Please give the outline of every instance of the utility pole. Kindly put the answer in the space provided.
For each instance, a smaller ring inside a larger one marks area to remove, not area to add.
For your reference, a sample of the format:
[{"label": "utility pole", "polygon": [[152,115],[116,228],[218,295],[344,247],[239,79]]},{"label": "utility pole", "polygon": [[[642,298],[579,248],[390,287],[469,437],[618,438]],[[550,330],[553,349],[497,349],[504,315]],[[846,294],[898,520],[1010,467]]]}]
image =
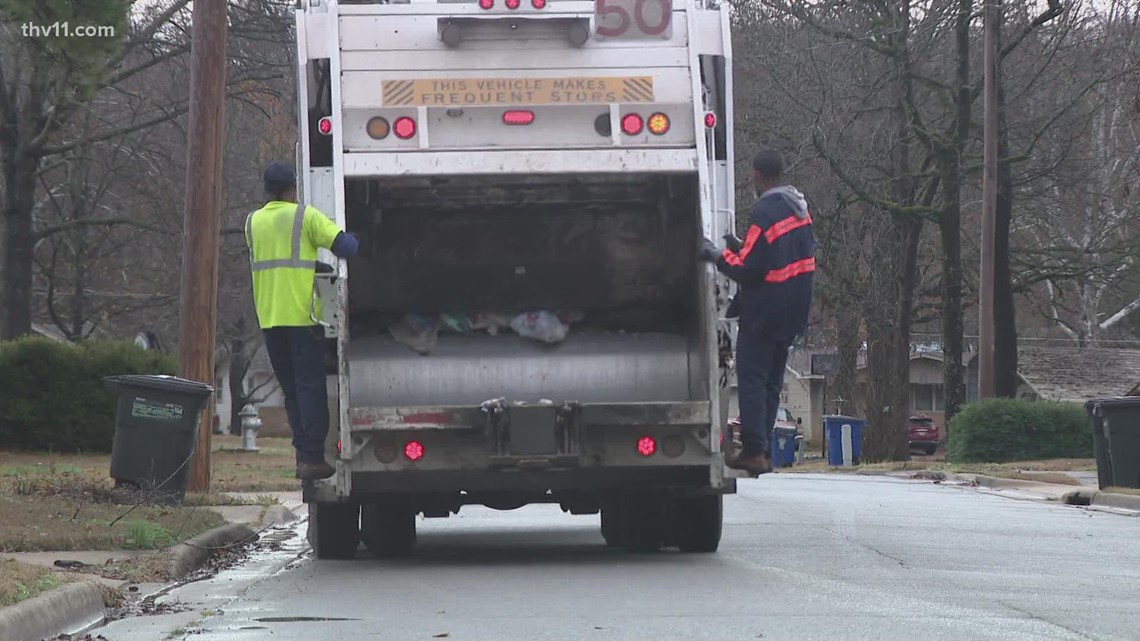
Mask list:
[{"label": "utility pole", "polygon": [[993,398],[995,389],[994,350],[994,325],[995,244],[996,224],[998,144],[997,70],[999,53],[997,49],[998,24],[1001,17],[1001,0],[986,0],[984,16],[984,160],[981,263],[980,270],[979,338],[979,398]]},{"label": "utility pole", "polygon": [[[221,202],[221,177],[227,29],[227,0],[194,0],[192,13],[191,77],[182,272],[180,306],[179,370],[181,377],[214,386],[215,347]],[[212,397],[200,421],[196,446],[189,473],[188,491],[203,492],[209,487],[212,422],[214,401]]]}]

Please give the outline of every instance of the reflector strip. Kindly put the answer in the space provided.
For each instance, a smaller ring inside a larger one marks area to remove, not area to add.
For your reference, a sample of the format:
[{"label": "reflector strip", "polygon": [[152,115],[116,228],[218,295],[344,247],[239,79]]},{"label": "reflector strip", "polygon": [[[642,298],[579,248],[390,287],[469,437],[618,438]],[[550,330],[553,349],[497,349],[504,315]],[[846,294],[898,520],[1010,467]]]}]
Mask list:
[{"label": "reflector strip", "polygon": [[770,244],[780,237],[794,230],[811,224],[812,222],[809,214],[802,219],[795,215],[792,215],[776,223],[765,232],[765,237],[768,243]]},{"label": "reflector strip", "polygon": [[814,272],[815,268],[815,258],[809,258],[794,262],[783,268],[769,271],[765,278],[766,282],[773,283],[780,283],[785,282],[797,276],[809,273]]}]

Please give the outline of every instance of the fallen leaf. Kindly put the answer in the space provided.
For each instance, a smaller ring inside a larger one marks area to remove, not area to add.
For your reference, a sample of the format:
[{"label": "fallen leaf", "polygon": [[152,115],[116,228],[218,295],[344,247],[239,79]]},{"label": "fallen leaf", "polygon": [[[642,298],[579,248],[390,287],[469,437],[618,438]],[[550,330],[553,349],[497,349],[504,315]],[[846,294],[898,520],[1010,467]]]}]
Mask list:
[{"label": "fallen leaf", "polygon": [[433,638],[448,638],[450,637],[450,633],[440,633],[442,634],[433,635]]}]

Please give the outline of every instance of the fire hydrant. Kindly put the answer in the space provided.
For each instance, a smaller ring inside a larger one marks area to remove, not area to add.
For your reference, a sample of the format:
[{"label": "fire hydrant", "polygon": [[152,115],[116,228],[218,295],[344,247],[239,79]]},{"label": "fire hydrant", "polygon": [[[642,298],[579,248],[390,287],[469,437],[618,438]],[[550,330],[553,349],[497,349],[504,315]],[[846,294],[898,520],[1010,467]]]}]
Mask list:
[{"label": "fire hydrant", "polygon": [[256,438],[262,424],[257,411],[252,405],[248,404],[244,406],[239,415],[241,417],[242,451],[257,451]]}]

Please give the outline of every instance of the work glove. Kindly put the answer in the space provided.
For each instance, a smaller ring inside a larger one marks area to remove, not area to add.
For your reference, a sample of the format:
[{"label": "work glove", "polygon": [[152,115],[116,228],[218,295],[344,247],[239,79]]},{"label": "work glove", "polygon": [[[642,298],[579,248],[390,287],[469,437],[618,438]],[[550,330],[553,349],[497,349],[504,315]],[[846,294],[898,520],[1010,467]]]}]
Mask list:
[{"label": "work glove", "polygon": [[721,257],[721,252],[715,243],[707,238],[703,240],[703,245],[698,257],[705,262],[715,262]]},{"label": "work glove", "polygon": [[728,232],[723,237],[727,248],[734,253],[739,253],[744,244],[733,232]]}]

